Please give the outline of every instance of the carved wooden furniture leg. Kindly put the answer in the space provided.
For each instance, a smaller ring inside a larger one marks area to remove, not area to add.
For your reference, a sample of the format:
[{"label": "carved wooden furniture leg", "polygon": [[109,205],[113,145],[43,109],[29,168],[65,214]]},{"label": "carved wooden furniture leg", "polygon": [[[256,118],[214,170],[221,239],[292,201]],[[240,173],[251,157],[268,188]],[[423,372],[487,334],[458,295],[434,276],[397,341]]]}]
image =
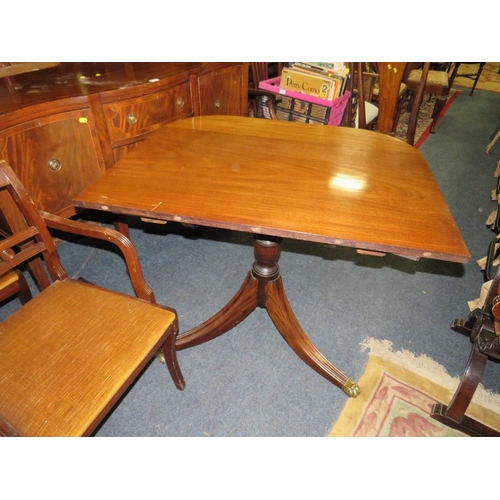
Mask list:
[{"label": "carved wooden furniture leg", "polygon": [[461,431],[472,436],[500,436],[500,433],[473,419],[464,415],[470,403],[480,381],[488,359],[487,355],[481,353],[476,342],[474,342],[469,359],[460,383],[449,405],[439,404],[433,405],[431,412],[432,417],[450,427]]},{"label": "carved wooden furniture leg", "polygon": [[303,330],[294,314],[286,296],[279,270],[278,260],[281,252],[281,238],[274,238],[262,236],[256,236],[254,243],[255,261],[243,284],[237,293],[223,309],[200,325],[182,334],[177,337],[177,350],[201,344],[223,334],[233,328],[252,312],[257,306],[266,308],[272,320],[280,333],[289,345],[300,358],[318,373],[345,392],[349,397],[355,397],[360,393],[359,386],[353,382],[344,374],[328,361],[317,349]]},{"label": "carved wooden furniture leg", "polygon": [[246,278],[239,290],[226,306],[213,316],[198,326],[188,331],[178,335],[176,345],[178,350],[199,345],[215,338],[225,333],[230,330],[248,316],[256,308],[257,288],[257,282],[249,272]]},{"label": "carved wooden furniture leg", "polygon": [[180,367],[178,363],[176,345],[176,337],[175,333],[178,328],[177,321],[173,329],[174,335],[169,335],[162,346],[162,350],[166,365],[177,389],[182,390],[185,388],[185,383]]},{"label": "carved wooden furniture leg", "polygon": [[325,358],[308,337],[300,325],[287,299],[284,289],[281,277],[269,283],[267,289],[268,294],[267,299],[266,308],[270,316],[278,330],[288,344],[299,357],[308,365],[318,373],[338,387],[342,389],[348,396],[355,397],[360,394],[360,387],[350,379]]},{"label": "carved wooden furniture leg", "polygon": [[113,222],[114,228],[128,238],[130,238],[130,232],[129,227],[126,216],[121,216],[117,214],[116,214]]},{"label": "carved wooden furniture leg", "polygon": [[23,274],[18,270],[15,271],[18,276],[18,281],[19,291],[18,296],[20,301],[22,305],[26,304],[32,297],[31,291],[27,282]]},{"label": "carved wooden furniture leg", "polygon": [[432,121],[431,126],[430,133],[435,133],[436,123],[437,125],[437,120],[439,116],[447,101],[448,96],[447,94],[445,95],[436,97],[436,102],[433,110],[432,117]]}]

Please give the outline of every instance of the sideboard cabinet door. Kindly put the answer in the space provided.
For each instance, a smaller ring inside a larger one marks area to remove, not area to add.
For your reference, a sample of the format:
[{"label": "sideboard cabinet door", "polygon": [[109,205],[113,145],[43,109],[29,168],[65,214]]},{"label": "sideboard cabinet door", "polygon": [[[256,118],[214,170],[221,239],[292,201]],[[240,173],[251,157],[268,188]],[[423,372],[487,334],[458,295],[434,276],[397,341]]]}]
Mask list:
[{"label": "sideboard cabinet door", "polygon": [[241,64],[237,65],[221,68],[198,76],[199,109],[201,115],[244,115],[242,101],[242,92],[244,72]]},{"label": "sideboard cabinet door", "polygon": [[33,199],[38,209],[66,216],[75,215],[75,210],[72,203],[73,197],[99,177],[105,170],[91,109],[81,109],[73,111],[61,113],[26,122],[0,131],[0,157],[10,164]]}]

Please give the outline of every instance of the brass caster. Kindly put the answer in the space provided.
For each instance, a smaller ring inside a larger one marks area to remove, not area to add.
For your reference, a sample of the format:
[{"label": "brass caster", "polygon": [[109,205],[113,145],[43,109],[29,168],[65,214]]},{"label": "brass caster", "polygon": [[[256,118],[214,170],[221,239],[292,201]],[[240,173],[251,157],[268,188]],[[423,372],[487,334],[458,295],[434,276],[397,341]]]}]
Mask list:
[{"label": "brass caster", "polygon": [[342,388],[342,389],[347,396],[354,398],[358,396],[360,394],[360,390],[359,386],[350,379],[348,379],[344,384]]}]

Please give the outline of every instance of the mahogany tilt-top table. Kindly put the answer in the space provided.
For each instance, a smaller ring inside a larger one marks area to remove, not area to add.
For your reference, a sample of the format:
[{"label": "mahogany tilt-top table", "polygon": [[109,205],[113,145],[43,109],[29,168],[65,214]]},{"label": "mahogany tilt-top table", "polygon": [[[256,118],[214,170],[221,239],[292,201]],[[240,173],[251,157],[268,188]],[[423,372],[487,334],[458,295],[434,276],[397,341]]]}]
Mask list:
[{"label": "mahogany tilt-top table", "polygon": [[278,265],[283,237],[356,248],[360,251],[375,254],[392,253],[414,259],[422,257],[464,263],[471,257],[437,184],[422,154],[416,149],[397,139],[373,131],[227,116],[204,116],[181,120],[167,125],[155,132],[74,199],[74,206],[122,214],[254,233],[255,260],[240,289],[223,309],[200,325],[178,336],[177,345],[181,349],[201,344],[227,332],[258,307],[264,307],[282,336],[299,357],[321,375],[352,397],[359,395],[359,387],[320,353],[301,327],[287,299]]}]

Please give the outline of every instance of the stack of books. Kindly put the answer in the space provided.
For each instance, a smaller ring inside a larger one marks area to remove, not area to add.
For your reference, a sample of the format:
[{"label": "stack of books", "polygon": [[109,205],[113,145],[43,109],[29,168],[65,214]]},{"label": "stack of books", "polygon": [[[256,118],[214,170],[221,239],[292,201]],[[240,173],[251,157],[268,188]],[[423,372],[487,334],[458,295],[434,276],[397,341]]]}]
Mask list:
[{"label": "stack of books", "polygon": [[336,99],[344,93],[349,75],[343,63],[299,62],[295,62],[289,67],[283,68],[280,83],[280,88],[294,91],[328,100]]}]

